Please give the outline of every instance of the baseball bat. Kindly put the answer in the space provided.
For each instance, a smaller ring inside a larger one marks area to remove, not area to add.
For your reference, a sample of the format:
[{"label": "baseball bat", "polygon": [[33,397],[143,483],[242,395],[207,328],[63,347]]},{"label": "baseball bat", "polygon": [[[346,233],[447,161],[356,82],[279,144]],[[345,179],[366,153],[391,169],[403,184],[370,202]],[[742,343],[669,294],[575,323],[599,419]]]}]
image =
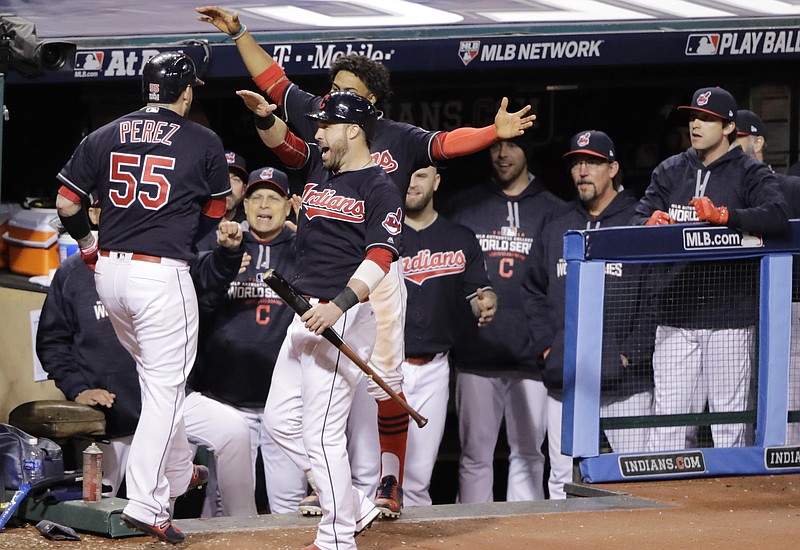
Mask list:
[{"label": "baseball bat", "polygon": [[[323,331],[322,336],[337,348],[355,364],[397,403],[406,410],[420,428],[424,427],[428,423],[428,419],[422,416],[412,407],[383,380],[344,340],[334,329],[329,327]],[[285,279],[272,268],[265,273],[264,280],[270,288],[275,291],[300,317],[311,308],[311,304]]]}]

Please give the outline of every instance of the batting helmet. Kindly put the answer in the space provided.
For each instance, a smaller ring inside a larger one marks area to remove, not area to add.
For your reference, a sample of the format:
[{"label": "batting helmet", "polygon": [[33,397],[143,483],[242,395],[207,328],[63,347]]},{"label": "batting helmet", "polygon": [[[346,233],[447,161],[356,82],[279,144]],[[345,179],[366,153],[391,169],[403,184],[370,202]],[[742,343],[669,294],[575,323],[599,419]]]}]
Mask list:
[{"label": "batting helmet", "polygon": [[306,113],[307,118],[334,123],[353,123],[359,125],[364,131],[367,142],[372,142],[378,117],[378,111],[370,101],[362,96],[351,92],[343,91],[337,91],[324,96],[318,110],[314,112]]},{"label": "batting helmet", "polygon": [[185,54],[178,52],[162,52],[149,60],[144,67],[142,74],[142,92],[144,101],[150,103],[163,103],[170,104],[176,102],[187,86],[199,86],[204,84],[202,80],[197,78],[194,62]]}]

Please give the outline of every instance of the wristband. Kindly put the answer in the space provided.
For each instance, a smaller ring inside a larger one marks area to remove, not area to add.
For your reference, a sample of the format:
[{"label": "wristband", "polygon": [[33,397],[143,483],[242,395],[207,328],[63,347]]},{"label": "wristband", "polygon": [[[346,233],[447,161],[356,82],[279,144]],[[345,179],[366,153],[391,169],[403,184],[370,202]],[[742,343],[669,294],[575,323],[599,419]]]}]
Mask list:
[{"label": "wristband", "polygon": [[358,296],[356,294],[349,286],[346,286],[331,302],[344,312],[359,302]]},{"label": "wristband", "polygon": [[235,41],[242,37],[243,35],[247,30],[246,24],[242,24],[239,31],[234,34],[228,35],[232,38],[231,39]]},{"label": "wristband", "polygon": [[82,206],[78,212],[71,216],[63,216],[59,214],[59,218],[61,223],[71,237],[78,241],[79,241],[85,237],[91,232],[91,228],[87,212]]},{"label": "wristband", "polygon": [[271,113],[265,117],[255,115],[255,124],[257,129],[264,130],[269,130],[275,123],[275,117],[274,113]]}]

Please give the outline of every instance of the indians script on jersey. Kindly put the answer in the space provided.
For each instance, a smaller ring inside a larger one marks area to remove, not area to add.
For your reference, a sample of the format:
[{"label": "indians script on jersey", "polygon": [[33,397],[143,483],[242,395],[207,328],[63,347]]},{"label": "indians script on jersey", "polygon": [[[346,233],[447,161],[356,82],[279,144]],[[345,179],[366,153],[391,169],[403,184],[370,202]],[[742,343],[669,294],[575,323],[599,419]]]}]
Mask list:
[{"label": "indians script on jersey", "polygon": [[316,190],[317,183],[309,183],[305,185],[302,197],[302,203],[305,208],[305,214],[308,220],[318,216],[335,219],[352,223],[362,223],[365,219],[365,201],[338,195],[335,189]]},{"label": "indians script on jersey", "polygon": [[432,252],[428,249],[422,249],[414,256],[402,258],[404,278],[421,286],[426,280],[430,279],[464,272],[466,267],[466,257],[463,250]]}]

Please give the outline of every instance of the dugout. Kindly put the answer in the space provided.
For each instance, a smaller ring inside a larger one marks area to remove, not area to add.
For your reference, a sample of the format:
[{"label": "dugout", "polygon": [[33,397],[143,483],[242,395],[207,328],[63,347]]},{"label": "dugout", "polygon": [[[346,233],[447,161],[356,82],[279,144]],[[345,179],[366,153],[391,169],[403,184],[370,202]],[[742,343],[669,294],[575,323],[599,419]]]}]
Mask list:
[{"label": "dugout", "polygon": [[[463,125],[489,124],[501,96],[508,95],[515,104],[531,103],[539,119],[531,134],[536,143],[531,166],[550,189],[566,199],[573,195],[561,159],[572,133],[589,128],[605,130],[616,142],[625,186],[640,193],[648,183],[650,171],[663,158],[688,146],[684,140],[685,120],[674,108],[689,101],[695,88],[717,84],[733,92],[741,107],[760,113],[768,126],[768,161],[779,171],[796,162],[800,145],[800,77],[795,69],[800,58],[800,7],[781,1],[745,7],[737,0],[655,3],[643,0],[602,0],[580,10],[555,1],[459,2],[444,0],[392,3],[391,8],[360,0],[325,3],[297,0],[289,3],[264,2],[233,6],[262,45],[281,62],[292,79],[305,89],[322,92],[328,89],[326,67],[333,55],[354,51],[382,61],[391,70],[394,96],[383,108],[387,117],[445,131]],[[214,128],[228,147],[244,155],[253,167],[275,162],[257,139],[250,116],[232,91],[253,86],[230,39],[194,18],[195,1],[175,0],[167,10],[153,0],[142,0],[134,12],[107,0],[77,2],[66,10],[62,4],[8,0],[3,9],[35,22],[39,38],[71,40],[78,49],[63,67],[30,77],[13,70],[3,75],[2,101],[9,113],[2,125],[2,179],[0,197],[5,203],[55,194],[55,175],[83,136],[107,122],[140,106],[139,73],[146,59],[161,50],[181,49],[193,57],[207,84],[197,96],[193,116]],[[30,383],[29,312],[41,305],[43,289],[5,272],[0,277],[1,320],[8,329],[0,338],[0,345],[15,352],[0,357],[0,366],[19,390],[13,398],[1,393],[0,421],[18,402],[51,397],[52,383]],[[447,163],[441,194],[446,200],[458,189],[488,177],[489,169],[485,152]]]}]

